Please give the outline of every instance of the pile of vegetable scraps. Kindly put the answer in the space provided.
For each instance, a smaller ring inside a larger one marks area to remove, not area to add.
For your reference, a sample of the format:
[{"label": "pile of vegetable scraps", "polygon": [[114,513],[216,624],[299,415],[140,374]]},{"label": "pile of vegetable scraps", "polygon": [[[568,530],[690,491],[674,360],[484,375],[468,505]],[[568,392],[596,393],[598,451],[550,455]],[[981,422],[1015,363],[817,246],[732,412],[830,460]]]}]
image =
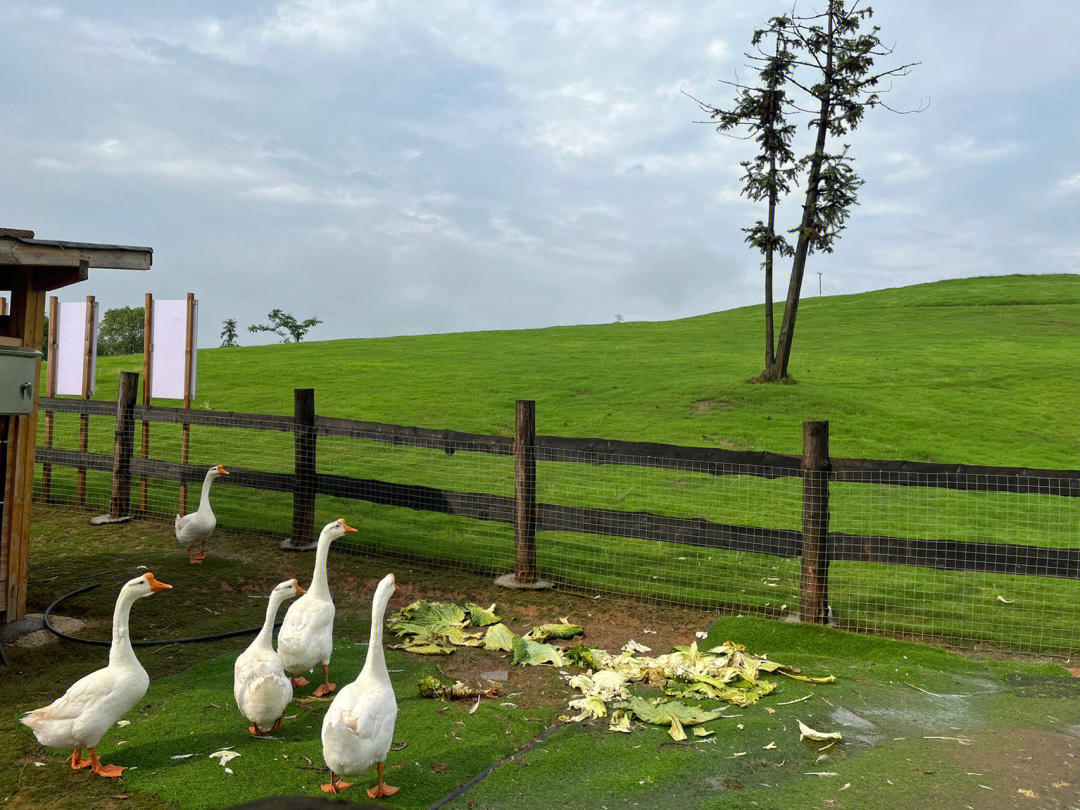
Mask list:
[{"label": "pile of vegetable scraps", "polygon": [[[428,655],[450,655],[456,647],[480,647],[513,653],[512,665],[579,666],[587,671],[574,675],[564,673],[569,686],[582,694],[568,703],[575,714],[562,718],[571,722],[609,718],[609,731],[629,733],[634,719],[646,724],[667,726],[674,741],[687,740],[686,727],[697,737],[708,737],[712,732],[696,727],[721,716],[721,711],[684,703],[679,699],[720,701],[740,707],[748,707],[777,688],[776,681],[763,679],[762,675],[777,675],[813,684],[835,682],[835,676],[807,677],[796,668],[750,654],[743,646],[730,641],[702,653],[696,641],[688,646],[678,646],[670,653],[651,657],[652,649],[631,639],[617,654],[579,644],[565,649],[548,642],[555,640],[570,640],[584,633],[583,628],[564,617],[558,623],[537,625],[521,636],[512,632],[497,615],[495,603],[487,608],[469,602],[463,606],[417,600],[389,618],[389,631],[403,641],[392,648]],[[420,686],[424,696],[454,698],[490,696],[479,690],[470,690],[460,683],[448,688],[433,680]],[[651,701],[630,693],[631,684],[660,688],[666,696]]]},{"label": "pile of vegetable scraps", "polygon": [[[591,671],[566,677],[570,686],[583,694],[568,705],[578,714],[563,718],[572,722],[610,717],[609,727],[612,732],[630,732],[632,717],[647,724],[668,726],[670,735],[677,741],[688,739],[684,728],[697,726],[721,716],[721,711],[708,710],[673,699],[648,700],[630,694],[629,685],[640,684],[661,688],[667,697],[721,701],[741,707],[749,706],[776,689],[776,681],[760,679],[762,674],[777,674],[807,683],[822,684],[834,682],[835,676],[813,677],[802,675],[798,669],[749,654],[744,647],[729,641],[703,654],[695,642],[688,646],[678,646],[670,653],[650,658],[651,649],[631,640],[617,656],[599,649],[576,646],[566,651],[566,657]],[[711,732],[695,728],[695,736],[708,736]]]}]

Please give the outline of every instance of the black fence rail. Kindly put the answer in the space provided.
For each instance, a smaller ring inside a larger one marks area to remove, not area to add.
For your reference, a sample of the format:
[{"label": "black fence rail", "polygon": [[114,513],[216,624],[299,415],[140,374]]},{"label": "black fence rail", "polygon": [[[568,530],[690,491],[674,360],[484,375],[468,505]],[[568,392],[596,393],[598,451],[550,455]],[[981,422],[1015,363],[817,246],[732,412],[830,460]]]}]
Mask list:
[{"label": "black fence rail", "polygon": [[[322,495],[514,525],[515,577],[524,584],[536,579],[535,532],[568,532],[802,559],[800,617],[817,623],[828,620],[828,571],[832,561],[882,564],[953,571],[1080,579],[1080,549],[949,539],[921,539],[830,531],[829,491],[831,482],[1080,497],[1080,471],[828,457],[828,422],[806,422],[803,456],[640,442],[535,435],[535,408],[527,401],[518,404],[514,438],[317,416],[312,389],[296,389],[294,416],[206,411],[136,405],[132,396],[137,375],[124,372],[119,403],[42,397],[41,411],[117,418],[115,454],[37,447],[37,463],[111,473],[113,480],[110,514],[116,519],[131,511],[127,494],[133,475],[186,483],[202,480],[205,467],[135,456],[129,430],[135,421],[294,433],[295,467],[289,472],[231,468],[221,484],[293,494],[292,537],[299,544],[312,536],[315,498]],[[731,524],[700,518],[537,502],[536,461],[647,467],[722,476],[792,477],[802,479],[802,530]],[[450,455],[461,450],[515,458],[514,497],[316,472],[318,436],[346,438],[442,450]]]}]

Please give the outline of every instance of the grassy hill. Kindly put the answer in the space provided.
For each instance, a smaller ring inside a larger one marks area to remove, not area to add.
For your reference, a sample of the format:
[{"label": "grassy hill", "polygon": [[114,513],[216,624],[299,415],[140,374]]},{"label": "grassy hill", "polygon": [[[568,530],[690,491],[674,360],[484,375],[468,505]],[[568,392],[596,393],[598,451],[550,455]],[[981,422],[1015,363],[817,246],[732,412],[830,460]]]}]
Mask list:
[{"label": "grassy hill", "polygon": [[[751,385],[761,366],[761,307],[750,307],[677,321],[325,342],[200,351],[197,408],[290,414],[293,387],[315,387],[319,414],[510,435],[515,398],[537,399],[539,432],[799,453],[803,419],[829,418],[833,455],[1069,468],[1080,466],[1080,275],[968,279],[803,302],[791,369],[797,384]],[[1027,650],[1076,648],[1075,581],[834,561],[830,569],[830,602],[844,627],[993,643]],[[625,593],[707,607],[782,617],[799,602],[800,560],[712,548],[569,532],[541,532],[536,543],[540,575],[578,591]],[[831,530],[859,535],[986,542],[1073,548],[1080,533],[1080,499],[1034,494],[1001,494],[838,482],[830,486]],[[796,478],[768,479],[599,464],[542,462],[537,473],[539,502],[704,519],[741,526],[800,530],[802,482]],[[513,531],[509,524],[319,495],[317,523],[345,515],[362,528],[350,541],[355,550],[491,573],[513,568]],[[513,464],[508,457],[324,437],[318,439],[319,472],[472,493],[513,496]],[[191,463],[287,473],[294,467],[291,433],[194,426],[191,431]],[[284,536],[291,526],[292,494],[217,485],[212,500],[221,526]],[[177,511],[179,492],[176,482],[152,481],[147,513],[169,520]],[[179,460],[180,426],[157,424],[151,433],[152,458]],[[130,357],[100,361],[98,398],[114,399],[119,369],[138,369],[142,360]],[[112,419],[90,419],[90,451],[112,455]],[[109,501],[110,474],[90,471],[87,505],[100,510]],[[64,414],[56,417],[56,447],[75,447],[78,418]],[[53,470],[53,497],[69,503],[75,490],[74,469]]]},{"label": "grassy hill", "polygon": [[[538,432],[799,453],[803,419],[831,419],[832,453],[842,456],[1073,468],[1080,464],[1080,275],[1043,275],[960,279],[845,296],[808,298],[802,303],[791,368],[796,385],[753,385],[746,382],[762,370],[762,307],[748,307],[680,320],[322,342],[200,351],[196,407],[268,413],[291,413],[291,387],[315,387],[319,414],[510,435],[515,398],[537,399]],[[118,369],[138,370],[140,358],[103,358],[99,363],[98,398],[114,399]]]}]

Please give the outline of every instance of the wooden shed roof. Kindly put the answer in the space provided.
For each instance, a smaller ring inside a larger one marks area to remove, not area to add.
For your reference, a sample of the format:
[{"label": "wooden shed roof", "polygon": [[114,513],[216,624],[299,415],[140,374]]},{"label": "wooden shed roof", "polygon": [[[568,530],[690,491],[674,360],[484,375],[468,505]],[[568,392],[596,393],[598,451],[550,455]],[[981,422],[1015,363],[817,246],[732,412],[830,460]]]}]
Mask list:
[{"label": "wooden shed roof", "polygon": [[35,239],[33,231],[5,228],[0,228],[0,265],[15,266],[26,268],[77,268],[81,269],[98,268],[149,270],[152,263],[152,248],[106,244],[101,244]]}]

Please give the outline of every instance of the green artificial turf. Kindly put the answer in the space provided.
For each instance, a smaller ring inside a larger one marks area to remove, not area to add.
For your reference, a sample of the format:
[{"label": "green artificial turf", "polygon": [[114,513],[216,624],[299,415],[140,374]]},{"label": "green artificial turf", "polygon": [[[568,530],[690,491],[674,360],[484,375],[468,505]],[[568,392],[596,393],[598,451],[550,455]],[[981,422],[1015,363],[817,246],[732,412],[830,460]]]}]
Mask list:
[{"label": "green artificial turf", "polygon": [[[829,418],[833,455],[1074,469],[1080,456],[1080,417],[1073,403],[1080,364],[1080,275],[1047,275],[963,279],[803,302],[791,369],[797,385],[749,384],[760,368],[761,307],[749,307],[670,322],[615,324],[201,350],[197,409],[290,414],[292,387],[315,387],[318,414],[511,435],[514,399],[535,398],[539,432],[798,453],[803,419]],[[830,603],[839,622],[849,629],[930,636],[956,643],[1035,651],[1076,650],[1079,613],[1075,581],[834,562],[830,575]],[[540,533],[536,552],[541,575],[578,591],[616,593],[779,617],[798,604],[799,560],[575,533]],[[831,486],[831,529],[855,534],[1075,548],[1080,532],[1080,499],[1032,494],[1000,494],[839,482]],[[540,463],[537,477],[540,502],[652,513],[779,529],[801,527],[801,481],[577,463]],[[514,552],[510,525],[318,496],[318,521],[345,515],[364,524],[354,548],[490,573],[509,570]],[[470,492],[513,495],[513,463],[508,457],[324,437],[318,441],[320,472]],[[291,433],[192,427],[191,463],[290,472],[295,460]],[[213,498],[219,525],[285,535],[291,526],[292,495],[218,485]],[[141,357],[100,359],[97,399],[114,399],[119,369],[141,369]],[[179,458],[180,426],[154,424],[150,456],[174,461]],[[169,520],[178,508],[178,484],[151,481],[149,512]],[[90,419],[89,449],[111,455],[114,426],[108,417]],[[88,473],[88,504],[102,512],[111,493],[108,473]],[[76,447],[78,417],[56,415],[56,447]],[[52,494],[63,501],[73,498],[75,471],[54,468]]]},{"label": "green artificial turf", "polygon": [[[801,625],[732,618],[718,620],[699,644],[706,649],[729,638],[812,674],[834,673],[837,683],[817,686],[779,678],[780,688],[750,708],[726,710],[725,717],[704,725],[716,733],[711,739],[673,743],[663,728],[647,727],[628,735],[608,733],[604,725],[565,727],[520,760],[509,763],[450,806],[454,808],[609,807],[791,808],[796,807],[905,808],[940,807],[1012,807],[1019,790],[1031,790],[1053,806],[1074,806],[1080,791],[1070,767],[1080,746],[1075,726],[1080,717],[1077,689],[1058,697],[1018,696],[1006,676],[1057,677],[1071,685],[1073,681],[1061,666],[966,658],[926,646]],[[1012,763],[1021,758],[1020,741],[1003,764],[988,752],[1023,734],[1039,734],[1046,745],[1042,765],[1017,770]],[[796,720],[823,732],[841,731],[844,741],[827,749],[800,740]],[[1064,764],[1049,763],[1051,748],[1056,749]]]},{"label": "green artificial turf", "polygon": [[[662,728],[642,728],[629,735],[608,734],[604,726],[567,726],[495,771],[452,804],[457,808],[568,807],[840,807],[879,808],[940,806],[1011,807],[1031,790],[1040,797],[1027,806],[1076,806],[1080,799],[1080,692],[1062,665],[967,657],[917,644],[750,617],[713,619],[707,613],[552,593],[497,592],[489,578],[397,565],[398,604],[451,592],[455,601],[498,602],[500,615],[531,624],[567,615],[584,625],[586,642],[605,634],[615,646],[632,637],[648,643],[642,622],[689,640],[695,627],[710,628],[703,650],[729,639],[811,674],[834,674],[838,682],[817,686],[778,678],[779,690],[750,708],[725,710],[727,717],[708,723],[716,741],[675,744]],[[318,733],[327,701],[294,701],[275,739],[252,739],[232,701],[232,661],[249,641],[241,637],[207,644],[140,647],[137,653],[152,678],[148,694],[128,716],[131,725],[110,729],[99,748],[104,761],[132,767],[116,782],[68,769],[65,752],[42,748],[16,720],[23,712],[51,701],[75,680],[104,663],[104,650],[62,643],[29,649],[7,646],[10,662],[0,694],[0,803],[16,808],[129,810],[215,808],[264,794],[315,793],[327,774],[303,766],[321,767]],[[58,507],[36,507],[29,600],[34,611],[84,583],[104,584],[64,604],[63,614],[106,623],[81,635],[105,639],[118,584],[147,567],[175,588],[137,603],[131,615],[133,637],[166,639],[260,624],[268,590],[285,577],[309,578],[313,555],[284,554],[257,537],[220,531],[205,563],[192,567],[162,524],[144,521],[91,529],[83,513]],[[553,669],[512,669],[502,695],[477,709],[418,699],[414,682],[437,667],[471,670],[508,667],[509,655],[462,648],[447,660],[388,651],[400,712],[395,739],[407,745],[389,756],[388,781],[402,788],[386,807],[425,807],[542,733],[572,696]],[[387,571],[384,560],[333,555],[328,576],[338,609],[332,675],[340,685],[356,674],[362,664],[372,588]],[[821,731],[843,731],[844,743],[822,753],[797,739],[796,718]],[[206,755],[230,746],[241,753],[228,774]],[[1019,690],[1009,678],[1052,678]],[[837,772],[837,777],[805,776],[811,772]],[[650,699],[657,690],[636,689]]]},{"label": "green artificial turf", "polygon": [[[322,719],[331,699],[291,703],[280,731],[267,737],[252,737],[232,698],[233,653],[198,664],[183,673],[155,681],[139,708],[131,714],[132,725],[115,731],[98,750],[104,761],[137,767],[124,775],[125,788],[157,796],[184,810],[210,810],[264,796],[302,794],[321,795],[320,785],[329,781],[329,773],[311,768],[323,768],[320,737]],[[384,801],[387,807],[426,807],[494,761],[509,754],[544,728],[554,713],[552,709],[539,709],[526,715],[493,701],[483,702],[474,714],[468,714],[469,705],[449,705],[419,698],[415,681],[435,671],[434,660],[387,651],[387,660],[399,705],[394,741],[406,747],[387,756],[386,782],[401,788],[398,794]],[[336,642],[333,663],[339,687],[356,675],[362,665],[366,644]],[[231,774],[207,755],[227,747],[242,755],[228,763]],[[357,787],[344,795],[358,801],[376,781],[374,772],[356,781]],[[309,689],[297,691],[300,698],[310,694]]]}]

